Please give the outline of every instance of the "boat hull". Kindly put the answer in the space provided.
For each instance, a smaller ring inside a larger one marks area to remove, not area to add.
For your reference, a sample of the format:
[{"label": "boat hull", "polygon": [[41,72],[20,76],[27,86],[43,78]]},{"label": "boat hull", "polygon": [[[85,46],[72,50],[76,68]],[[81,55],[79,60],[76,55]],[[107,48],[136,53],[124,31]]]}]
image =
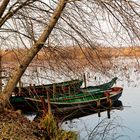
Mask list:
[{"label": "boat hull", "polygon": [[111,107],[113,103],[121,97],[122,93],[122,88],[117,88],[120,90],[116,91],[118,92],[114,94],[109,97],[102,97],[102,98],[89,101],[85,102],[77,103],[79,102],[72,104],[55,104],[51,103],[52,112],[56,115],[68,115],[74,112],[75,111],[79,110],[80,111],[90,110],[94,110],[96,111],[100,109],[101,108],[106,108],[106,106],[110,106]]},{"label": "boat hull", "polygon": [[[97,112],[101,110],[107,109],[108,106],[108,109],[111,109],[114,102],[120,98],[122,94],[123,88],[119,87],[113,87],[115,88],[110,88],[112,89],[109,93],[109,95],[106,95],[108,91],[109,90],[104,91],[104,96],[101,98],[85,101],[69,103],[63,102],[50,102],[49,104],[51,108],[51,112],[56,116],[59,118],[71,116],[75,116],[76,113],[83,112],[88,112],[92,111]],[[47,102],[43,103],[42,104],[41,100],[31,99],[33,98],[27,98],[28,101],[33,102],[36,104],[38,104],[38,108],[39,108],[38,112],[43,111],[48,109],[48,102],[47,100],[43,100]],[[37,112],[37,107],[36,110]]]},{"label": "boat hull", "polygon": [[[58,112],[54,112],[56,117],[60,119],[58,120],[64,120],[62,121],[71,120],[77,118],[83,117],[94,114],[98,114],[98,117],[102,116],[101,115],[100,113],[105,111],[110,112],[110,111],[115,109],[120,110],[124,109],[123,108],[123,105],[121,101],[120,100],[117,100],[113,101],[113,102],[111,106],[108,104],[104,104],[104,105],[99,107],[99,108],[91,106],[80,108],[74,109],[70,114],[70,112],[66,114],[66,112],[59,111],[59,114]],[[41,116],[38,116],[41,115],[42,114],[40,114],[37,116],[36,117],[36,118]]]},{"label": "boat hull", "polygon": [[13,92],[13,95],[18,96],[25,96],[29,97],[30,96],[34,96],[39,95],[39,96],[43,95],[43,96],[47,94],[47,92],[51,95],[57,97],[61,96],[70,92],[77,92],[77,90],[79,90],[83,83],[83,80],[76,79],[76,80],[67,81],[59,83],[50,84],[44,85],[32,85],[25,87],[16,87]]}]

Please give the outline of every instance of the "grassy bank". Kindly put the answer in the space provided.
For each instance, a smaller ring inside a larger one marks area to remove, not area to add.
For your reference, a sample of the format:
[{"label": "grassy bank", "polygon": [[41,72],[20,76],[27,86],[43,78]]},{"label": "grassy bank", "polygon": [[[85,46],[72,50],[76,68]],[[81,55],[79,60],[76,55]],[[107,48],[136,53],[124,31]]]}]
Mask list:
[{"label": "grassy bank", "polygon": [[59,128],[57,124],[57,122],[53,116],[54,115],[48,114],[43,118],[42,118],[40,122],[32,122],[18,112],[5,109],[4,111],[0,113],[0,140],[76,140],[77,138],[77,136],[75,132],[67,131],[65,131]]}]

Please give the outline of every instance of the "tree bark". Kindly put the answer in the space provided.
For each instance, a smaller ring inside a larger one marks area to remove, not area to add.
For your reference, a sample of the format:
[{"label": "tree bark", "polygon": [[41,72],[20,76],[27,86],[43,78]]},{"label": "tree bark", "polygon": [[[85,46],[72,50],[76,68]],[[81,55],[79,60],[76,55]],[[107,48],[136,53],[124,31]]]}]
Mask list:
[{"label": "tree bark", "polygon": [[17,84],[23,74],[28,66],[39,51],[40,51],[48,37],[56,24],[61,15],[62,12],[65,7],[66,4],[68,0],[59,0],[59,1],[55,10],[52,16],[49,21],[48,25],[47,25],[37,41],[36,42],[31,48],[22,60],[19,66],[17,66],[17,70],[16,71],[12,76],[8,82],[5,88],[2,92],[0,98],[0,111],[3,111],[4,108],[8,102],[13,90]]},{"label": "tree bark", "polygon": [[10,1],[11,0],[3,0],[2,4],[0,6],[0,18],[1,18],[7,6]]}]

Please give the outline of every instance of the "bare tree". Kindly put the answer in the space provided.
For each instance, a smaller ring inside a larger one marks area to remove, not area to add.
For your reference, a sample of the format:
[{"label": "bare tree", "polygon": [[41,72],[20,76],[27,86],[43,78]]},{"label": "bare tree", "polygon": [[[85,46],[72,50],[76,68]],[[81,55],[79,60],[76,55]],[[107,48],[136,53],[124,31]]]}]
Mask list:
[{"label": "bare tree", "polygon": [[[1,105],[0,106],[0,110],[4,110],[3,109],[11,95],[11,93],[14,88],[22,75],[34,57],[43,46],[46,40],[54,27],[58,20],[64,8],[67,1],[68,0],[60,0],[57,7],[56,8],[50,19],[48,24],[47,27],[44,28],[44,30],[41,35],[37,40],[36,43],[33,44],[33,46],[28,53],[26,57],[22,60],[20,65],[18,66],[17,70],[13,75],[9,81],[6,87],[3,91],[1,95],[0,100]],[[15,13],[18,9],[19,7],[13,12]],[[5,3],[5,1],[2,2]],[[24,5],[23,3],[22,6]],[[2,5],[3,7],[3,4]]]},{"label": "bare tree", "polygon": [[[49,48],[53,47],[58,53],[60,57],[61,51],[60,53],[59,49],[68,46],[79,46],[84,54],[87,58],[90,64],[97,68],[98,70],[102,70],[103,67],[94,64],[92,60],[88,58],[91,56],[96,55],[99,60],[102,66],[105,66],[100,59],[100,51],[96,48],[98,48],[99,44],[111,45],[113,46],[114,41],[118,45],[131,43],[135,46],[135,43],[139,44],[139,7],[139,3],[132,0],[123,0],[119,1],[111,0],[85,0],[81,1],[77,0],[51,0],[47,4],[42,0],[3,0],[0,4],[0,33],[1,31],[0,38],[1,42],[6,46],[13,48],[21,48],[25,47],[27,50],[23,56],[22,60],[19,59],[19,63],[1,94],[0,99],[0,111],[4,108],[10,97],[13,90],[17,84],[19,80],[33,59],[41,49],[46,47]],[[85,52],[85,46],[90,48],[88,52]],[[68,66],[67,67],[71,70],[67,62],[63,62]],[[56,44],[58,45],[51,45]]]}]

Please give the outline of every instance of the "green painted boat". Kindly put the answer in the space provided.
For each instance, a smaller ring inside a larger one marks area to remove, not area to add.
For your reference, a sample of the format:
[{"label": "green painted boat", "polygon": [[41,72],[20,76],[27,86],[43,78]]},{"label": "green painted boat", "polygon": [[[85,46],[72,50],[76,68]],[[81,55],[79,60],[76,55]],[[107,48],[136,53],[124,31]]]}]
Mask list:
[{"label": "green painted boat", "polygon": [[45,85],[36,85],[24,87],[16,87],[13,92],[14,95],[19,96],[31,96],[38,95],[40,96],[44,94],[46,95],[47,91],[53,98],[53,96],[57,97],[62,95],[65,94],[72,92],[77,92],[77,90],[79,90],[83,83],[83,80],[78,79],[74,79],[76,80],[72,80],[58,83],[49,84]]},{"label": "green painted boat", "polygon": [[[82,109],[80,108],[73,110],[73,112],[68,114],[69,115],[65,115],[62,111],[54,115],[58,118],[58,119],[64,122],[64,121],[71,120],[87,116],[89,115],[98,114],[98,117],[100,117],[102,112],[107,112],[108,119],[110,117],[110,115],[109,117],[111,111],[114,110],[123,110],[123,105],[122,101],[118,100],[114,101],[113,101],[110,107],[110,104],[106,104],[102,105],[97,108],[96,106],[96,108],[92,106],[84,107]],[[36,118],[35,116],[35,120],[36,120],[42,117],[42,114],[41,113],[37,113]]]},{"label": "green painted boat", "polygon": [[[60,102],[64,101],[64,100],[68,102],[68,103],[76,101],[77,102],[84,102],[85,100],[89,100],[98,99],[102,97],[104,92],[107,90],[109,90],[115,83],[117,79],[117,77],[115,77],[109,82],[96,86],[90,86],[86,88],[80,88],[80,86],[82,83],[82,81],[80,81],[74,80],[75,84],[78,84],[77,92],[76,90],[73,90],[67,93],[67,94],[62,93],[60,97],[60,94],[59,94],[56,96],[50,96],[50,99],[53,102]],[[40,87],[41,86],[36,86],[36,89],[33,94],[29,96],[28,94],[23,94],[19,96],[13,96],[10,98],[10,102],[15,109],[28,110],[29,110],[35,107],[36,109],[40,108],[36,106],[39,106],[37,102],[32,102],[29,100],[27,100],[27,98],[34,99],[40,99],[40,98],[42,95],[44,99],[47,99],[47,95],[47,91],[42,91],[42,93],[35,94],[38,88],[41,92]],[[59,86],[63,84],[61,83],[60,83]],[[50,95],[52,95],[49,92],[48,93]],[[34,107],[30,107],[33,106],[35,106]],[[73,81],[72,83],[74,84]],[[67,85],[69,84],[64,84]],[[44,87],[43,89],[45,89]]]},{"label": "green painted boat", "polygon": [[[101,100],[102,98],[109,97],[110,99],[111,95],[112,95],[116,94],[121,93],[123,89],[120,87],[114,87],[107,90],[105,90],[95,91],[96,92],[91,91],[91,92],[89,91],[85,93],[84,92],[80,92],[72,96],[66,96],[58,98],[50,99],[50,103],[53,104],[55,104],[67,106],[67,105],[69,106],[70,105],[83,104],[88,102],[89,104],[90,100],[92,103],[93,99],[95,101]],[[47,103],[47,100],[46,101]]]},{"label": "green painted boat", "polygon": [[[61,106],[62,104],[62,107],[67,106],[82,104],[89,102],[88,103],[91,101],[91,102],[93,101],[97,101],[103,98],[109,97],[109,98],[113,95],[122,93],[123,88],[119,87],[114,87],[106,90],[94,91],[96,92],[91,91],[91,92],[89,91],[85,93],[86,92],[81,91],[75,94],[76,95],[65,96],[57,98],[50,99],[50,102],[53,106],[53,104],[56,105]],[[41,103],[40,97],[38,98],[28,98],[28,97],[25,99],[30,100],[34,100],[39,102],[40,101]],[[47,102],[48,102],[46,98],[45,100]]]},{"label": "green painted boat", "polygon": [[93,91],[105,90],[111,88],[116,82],[118,78],[116,77],[115,76],[112,80],[103,84],[95,86],[89,86],[85,88],[82,88],[83,93],[84,92],[88,91],[86,92],[90,91],[91,93],[91,91],[95,92]]},{"label": "green painted boat", "polygon": [[[102,106],[104,106],[109,103],[110,103],[110,105],[115,101],[119,99],[122,94],[123,88],[121,87],[114,87],[106,90],[102,90],[94,92],[95,93],[89,91],[85,93],[80,91],[80,92],[72,96],[67,96],[58,98],[50,99],[48,103],[48,99],[45,99],[46,107],[48,104],[49,103],[51,107],[51,109],[53,114],[58,115],[69,115],[75,111],[76,110],[84,111],[84,109],[96,109]],[[33,102],[38,104],[40,109],[41,109],[43,104],[41,99],[37,98],[26,98],[29,102]]]}]

